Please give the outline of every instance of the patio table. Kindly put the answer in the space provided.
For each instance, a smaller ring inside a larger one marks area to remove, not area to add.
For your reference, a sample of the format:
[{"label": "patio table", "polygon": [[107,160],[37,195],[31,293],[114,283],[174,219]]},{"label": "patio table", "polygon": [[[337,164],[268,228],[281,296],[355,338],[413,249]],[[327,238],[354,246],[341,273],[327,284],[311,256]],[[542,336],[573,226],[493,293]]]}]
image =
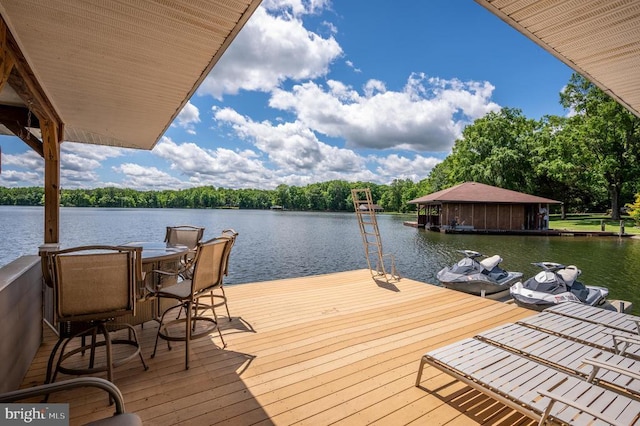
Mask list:
[{"label": "patio table", "polygon": [[[138,289],[135,315],[128,315],[117,318],[116,323],[121,322],[133,325],[141,324],[151,320],[156,319],[161,308],[164,308],[164,304],[172,301],[164,300],[161,302],[154,297],[150,297],[146,287],[156,288],[160,286],[165,286],[175,283],[175,277],[161,277],[151,271],[156,270],[177,271],[181,259],[189,250],[188,246],[169,244],[162,242],[131,242],[121,245],[128,247],[142,247],[142,270],[145,276]],[[158,306],[158,303],[163,303],[163,306]]]}]

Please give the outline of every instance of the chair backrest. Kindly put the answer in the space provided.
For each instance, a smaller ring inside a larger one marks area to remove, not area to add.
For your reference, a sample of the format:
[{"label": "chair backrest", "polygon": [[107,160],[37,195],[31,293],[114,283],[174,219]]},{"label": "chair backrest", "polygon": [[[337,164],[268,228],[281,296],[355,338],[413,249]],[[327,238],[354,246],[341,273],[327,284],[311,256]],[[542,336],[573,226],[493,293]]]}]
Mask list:
[{"label": "chair backrest", "polygon": [[227,255],[232,243],[232,238],[221,236],[212,239],[202,243],[198,244],[194,262],[194,268],[192,282],[192,295],[196,295],[217,286],[221,285],[224,273],[224,268]]},{"label": "chair backrest", "polygon": [[135,312],[135,290],[138,282],[141,278],[141,249],[137,247],[91,246],[83,246],[48,253],[49,264],[51,265],[57,318],[58,321],[77,321],[100,320]]},{"label": "chair backrest", "polygon": [[205,228],[188,225],[182,225],[178,226],[167,226],[166,231],[165,242],[169,244],[178,244],[187,246],[189,249],[194,250],[203,237]]},{"label": "chair backrest", "polygon": [[226,253],[224,257],[224,275],[227,276],[228,274],[228,264],[230,256],[231,250],[235,244],[235,240],[239,233],[232,229],[226,229],[222,231],[222,237],[226,237],[231,240],[228,248]]}]

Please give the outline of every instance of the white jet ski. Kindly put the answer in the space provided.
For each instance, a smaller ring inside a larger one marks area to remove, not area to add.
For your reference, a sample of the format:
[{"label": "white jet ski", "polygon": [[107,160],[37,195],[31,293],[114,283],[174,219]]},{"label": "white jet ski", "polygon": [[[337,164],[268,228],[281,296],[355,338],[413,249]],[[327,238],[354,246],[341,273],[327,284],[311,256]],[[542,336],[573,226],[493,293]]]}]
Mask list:
[{"label": "white jet ski", "polygon": [[470,250],[457,250],[466,256],[451,267],[445,267],[437,273],[437,278],[444,287],[476,295],[489,297],[503,292],[507,292],[511,285],[517,281],[522,279],[523,273],[519,272],[506,271],[499,266],[503,259],[498,254],[478,261],[478,258],[485,256],[478,252]]},{"label": "white jet ski", "polygon": [[588,286],[577,280],[582,272],[574,265],[566,266],[558,263],[550,262],[538,262],[532,264],[544,269],[524,282],[516,282],[510,289],[510,294],[518,306],[540,311],[559,303],[568,302],[581,303],[606,309],[616,310],[606,299],[609,292],[606,287]]}]

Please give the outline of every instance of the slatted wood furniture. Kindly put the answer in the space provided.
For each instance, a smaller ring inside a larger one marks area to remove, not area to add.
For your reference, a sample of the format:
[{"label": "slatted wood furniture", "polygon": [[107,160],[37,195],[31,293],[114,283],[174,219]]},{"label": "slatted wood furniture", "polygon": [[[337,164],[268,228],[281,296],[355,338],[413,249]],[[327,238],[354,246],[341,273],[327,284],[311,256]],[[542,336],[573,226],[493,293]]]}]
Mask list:
[{"label": "slatted wood furniture", "polygon": [[536,420],[542,425],[549,419],[570,424],[588,424],[597,423],[597,419],[616,425],[630,425],[638,423],[640,415],[640,401],[622,394],[591,383],[549,366],[474,338],[468,338],[422,355],[415,385],[420,386],[421,376],[426,363],[452,376],[473,388]]}]

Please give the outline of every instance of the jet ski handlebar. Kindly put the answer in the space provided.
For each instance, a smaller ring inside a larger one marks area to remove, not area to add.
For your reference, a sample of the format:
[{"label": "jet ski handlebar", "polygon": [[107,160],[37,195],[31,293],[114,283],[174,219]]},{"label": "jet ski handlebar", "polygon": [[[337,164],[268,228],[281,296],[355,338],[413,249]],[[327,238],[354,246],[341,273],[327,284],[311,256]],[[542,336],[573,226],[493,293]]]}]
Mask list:
[{"label": "jet ski handlebar", "polygon": [[553,262],[534,262],[532,264],[541,268],[546,271],[550,271],[552,272],[566,268],[566,266],[562,264]]},{"label": "jet ski handlebar", "polygon": [[458,250],[456,251],[463,254],[467,257],[472,259],[483,256],[486,256],[476,251],[470,250]]}]

